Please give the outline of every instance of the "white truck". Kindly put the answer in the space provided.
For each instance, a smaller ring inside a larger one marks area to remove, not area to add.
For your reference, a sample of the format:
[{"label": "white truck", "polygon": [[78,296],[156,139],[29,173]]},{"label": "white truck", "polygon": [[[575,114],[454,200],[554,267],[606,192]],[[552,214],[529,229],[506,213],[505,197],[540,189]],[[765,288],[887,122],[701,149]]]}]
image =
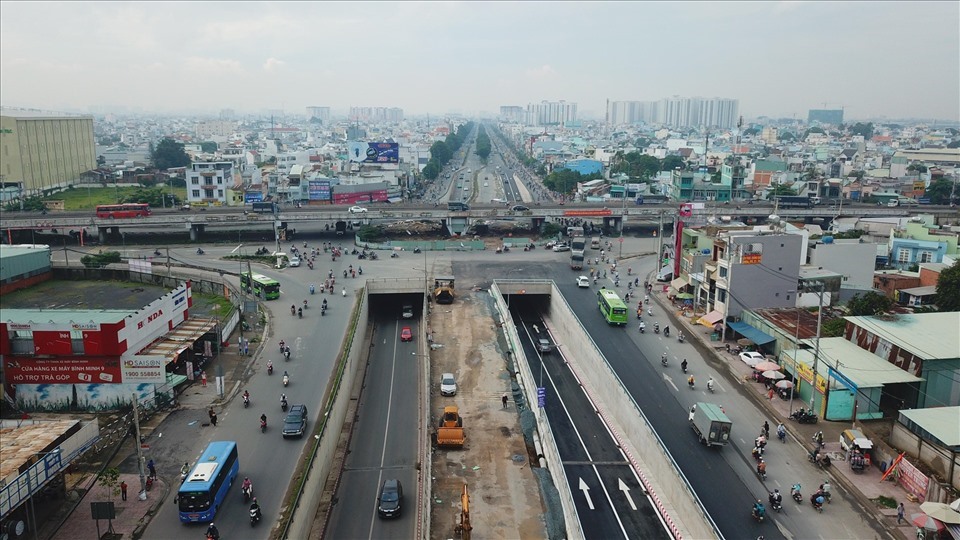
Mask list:
[{"label": "white truck", "polygon": [[732,423],[719,405],[702,402],[698,402],[691,409],[688,418],[693,429],[702,443],[708,446],[726,446],[729,442]]}]

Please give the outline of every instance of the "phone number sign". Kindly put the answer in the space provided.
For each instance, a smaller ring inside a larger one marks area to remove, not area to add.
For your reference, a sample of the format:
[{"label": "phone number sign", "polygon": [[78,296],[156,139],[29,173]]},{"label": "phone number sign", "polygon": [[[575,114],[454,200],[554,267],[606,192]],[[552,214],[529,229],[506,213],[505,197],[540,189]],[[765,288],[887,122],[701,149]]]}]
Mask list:
[{"label": "phone number sign", "polygon": [[7,382],[13,384],[90,384],[94,383],[115,384],[123,382],[121,372],[121,363],[119,359],[55,359],[47,360],[8,358],[4,362],[5,377]]}]

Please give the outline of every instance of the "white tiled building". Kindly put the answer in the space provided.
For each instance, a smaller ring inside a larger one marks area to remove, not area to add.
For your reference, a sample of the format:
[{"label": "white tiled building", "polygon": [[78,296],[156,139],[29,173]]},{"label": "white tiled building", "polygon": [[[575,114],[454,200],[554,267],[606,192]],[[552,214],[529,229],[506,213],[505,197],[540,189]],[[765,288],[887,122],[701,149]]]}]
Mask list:
[{"label": "white tiled building", "polygon": [[232,188],[234,181],[234,164],[230,162],[194,162],[186,173],[187,195],[187,201],[191,203],[199,203],[203,202],[223,205],[227,205],[227,189]]}]

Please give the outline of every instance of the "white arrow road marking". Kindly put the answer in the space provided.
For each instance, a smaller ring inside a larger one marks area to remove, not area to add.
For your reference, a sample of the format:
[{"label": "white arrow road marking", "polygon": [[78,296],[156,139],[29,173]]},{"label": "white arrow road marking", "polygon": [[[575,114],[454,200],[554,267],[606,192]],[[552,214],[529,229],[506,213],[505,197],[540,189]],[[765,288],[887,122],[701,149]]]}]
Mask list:
[{"label": "white arrow road marking", "polygon": [[595,510],[594,505],[590,496],[589,493],[590,488],[587,485],[585,481],[581,477],[579,480],[579,488],[583,493],[583,494],[586,499],[588,505],[591,510]]},{"label": "white arrow road marking", "polygon": [[625,483],[622,479],[618,478],[618,488],[624,495],[627,499],[628,503],[633,511],[638,510],[629,492],[630,489]]},{"label": "white arrow road marking", "polygon": [[678,388],[674,383],[669,375],[663,373],[663,377],[670,386],[676,391],[678,391]]}]

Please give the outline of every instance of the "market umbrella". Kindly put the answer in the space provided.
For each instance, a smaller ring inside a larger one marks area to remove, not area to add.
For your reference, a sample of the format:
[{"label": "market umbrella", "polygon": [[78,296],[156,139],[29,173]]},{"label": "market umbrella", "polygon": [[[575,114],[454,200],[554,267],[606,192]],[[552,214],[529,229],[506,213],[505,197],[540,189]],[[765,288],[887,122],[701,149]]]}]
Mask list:
[{"label": "market umbrella", "polygon": [[778,371],[769,370],[763,372],[762,375],[766,378],[776,380],[783,379],[787,376]]},{"label": "market umbrella", "polygon": [[920,505],[920,509],[929,516],[943,523],[956,524],[960,524],[960,513],[952,509],[950,505],[944,503],[934,502],[925,502]]},{"label": "market umbrella", "polygon": [[694,295],[690,293],[680,293],[676,295],[676,298],[681,299],[690,299],[694,298]]},{"label": "market umbrella", "polygon": [[737,341],[737,342],[741,347],[745,347],[752,344],[754,343],[749,339],[747,338],[742,338]]},{"label": "market umbrella", "polygon": [[753,368],[759,371],[780,371],[780,366],[774,362],[765,361],[758,364]]},{"label": "market umbrella", "polygon": [[795,384],[791,381],[785,380],[780,380],[774,385],[779,388],[788,389],[792,388]]},{"label": "market umbrella", "polygon": [[922,528],[928,531],[940,531],[945,530],[945,525],[940,521],[924,513],[915,513],[911,515],[911,523],[920,528]]}]

